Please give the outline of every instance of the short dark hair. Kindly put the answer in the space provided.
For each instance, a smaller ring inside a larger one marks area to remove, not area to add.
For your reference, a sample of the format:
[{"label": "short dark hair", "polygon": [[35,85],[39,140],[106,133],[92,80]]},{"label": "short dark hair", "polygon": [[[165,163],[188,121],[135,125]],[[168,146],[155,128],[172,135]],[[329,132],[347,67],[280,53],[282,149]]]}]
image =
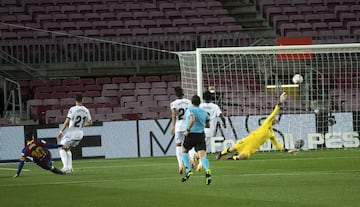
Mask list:
[{"label": "short dark hair", "polygon": [[199,96],[197,95],[195,95],[193,96],[191,101],[194,106],[199,106],[201,101]]},{"label": "short dark hair", "polygon": [[36,138],[35,137],[34,135],[31,136],[25,137],[26,142],[27,141],[30,141]]},{"label": "short dark hair", "polygon": [[35,137],[35,135],[33,131],[29,131],[25,133],[25,139],[26,141],[30,141],[34,139]]},{"label": "short dark hair", "polygon": [[212,95],[210,91],[205,91],[203,95],[203,99],[206,101],[208,101],[212,100]]},{"label": "short dark hair", "polygon": [[76,94],[75,98],[76,102],[82,102],[83,100],[82,94]]},{"label": "short dark hair", "polygon": [[180,87],[175,87],[175,95],[178,97],[183,97],[184,96],[183,89]]}]

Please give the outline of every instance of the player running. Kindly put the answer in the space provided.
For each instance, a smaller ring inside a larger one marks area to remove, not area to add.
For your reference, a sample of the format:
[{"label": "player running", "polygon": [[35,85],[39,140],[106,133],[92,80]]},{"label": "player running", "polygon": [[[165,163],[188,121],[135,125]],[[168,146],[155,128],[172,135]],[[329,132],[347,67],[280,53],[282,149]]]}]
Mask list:
[{"label": "player running", "polygon": [[38,165],[40,167],[46,170],[48,170],[56,174],[64,174],[61,170],[53,166],[51,153],[48,149],[58,148],[62,146],[62,145],[55,144],[53,143],[49,143],[43,140],[37,140],[33,137],[28,137],[27,140],[26,146],[23,148],[22,153],[18,167],[17,173],[13,176],[16,177],[20,176],[20,174],[23,168],[26,158],[32,159],[32,161]]},{"label": "player running", "polygon": [[188,109],[185,114],[185,120],[187,128],[185,134],[184,132],[185,138],[183,145],[183,150],[182,157],[186,172],[186,174],[181,181],[183,182],[187,181],[192,174],[190,166],[189,156],[188,151],[194,148],[198,155],[202,163],[205,170],[205,184],[208,185],[211,183],[211,172],[208,159],[206,157],[206,145],[205,138],[204,129],[209,127],[210,123],[210,118],[206,111],[199,107],[200,103],[200,96],[194,95],[191,101],[193,106]]},{"label": "player running", "polygon": [[266,119],[262,125],[257,129],[251,132],[250,132],[248,136],[240,140],[234,145],[226,149],[225,149],[216,156],[216,160],[218,160],[224,155],[237,151],[239,155],[230,156],[226,158],[229,160],[244,160],[248,158],[257,151],[261,147],[259,146],[263,145],[269,138],[271,142],[275,147],[275,148],[281,151],[285,151],[291,153],[297,153],[299,149],[286,149],[278,143],[275,134],[273,130],[273,126],[277,121],[275,117],[278,113],[280,109],[280,105],[287,99],[287,95],[284,91],[280,97],[279,104],[276,105],[273,111]]},{"label": "player running", "polygon": [[[67,116],[61,129],[57,137],[59,139],[62,146],[59,151],[61,159],[63,166],[62,171],[68,173],[73,173],[72,159],[72,155],[71,148],[77,146],[83,138],[83,127],[92,125],[91,115],[89,111],[86,107],[82,105],[83,101],[83,98],[81,94],[77,94],[75,98],[75,106],[71,107],[68,112]],[[65,135],[63,137],[63,132],[68,126],[68,129]]]},{"label": "player running", "polygon": [[[174,136],[176,147],[176,155],[178,163],[179,169],[179,174],[183,174],[184,168],[182,160],[182,144],[184,140],[184,132],[186,131],[185,120],[185,113],[186,109],[192,106],[191,101],[188,99],[184,98],[183,88],[179,87],[175,87],[175,94],[177,97],[177,99],[171,102],[170,105],[171,112],[172,118],[172,122],[171,135]],[[190,157],[193,157],[194,151],[192,149]]]},{"label": "player running", "polygon": [[[205,91],[203,95],[204,102],[200,104],[200,108],[204,109],[208,114],[210,118],[210,128],[205,128],[205,138],[207,142],[208,142],[210,138],[215,136],[216,135],[217,117],[220,117],[221,120],[224,128],[226,128],[226,123],[225,118],[219,106],[216,104],[212,102],[212,95],[210,91]],[[202,164],[200,159],[196,170],[197,171],[201,171],[202,169]]]}]

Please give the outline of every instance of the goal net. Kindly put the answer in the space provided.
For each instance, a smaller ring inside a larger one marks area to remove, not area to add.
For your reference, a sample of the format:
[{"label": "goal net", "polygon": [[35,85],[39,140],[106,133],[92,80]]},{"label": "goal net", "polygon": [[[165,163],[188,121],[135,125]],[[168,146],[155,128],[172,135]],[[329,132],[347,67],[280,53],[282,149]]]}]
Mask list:
[{"label": "goal net", "polygon": [[[211,87],[215,89],[214,100],[220,107],[222,111],[228,118],[228,127],[224,129],[217,125],[217,135],[235,141],[244,137],[252,130],[257,128],[278,102],[279,95],[284,91],[288,93],[288,98],[282,107],[277,118],[279,122],[274,128],[278,139],[286,147],[293,147],[300,138],[305,141],[304,149],[335,148],[359,147],[360,109],[360,83],[359,65],[360,44],[332,44],[327,45],[270,46],[260,47],[210,48],[200,48],[195,51],[178,53],[181,70],[182,85],[186,97],[191,98],[195,93],[202,97],[203,92]],[[296,74],[301,74],[304,82],[297,84],[293,83],[292,78]],[[273,149],[269,144],[262,146],[262,149]]]}]

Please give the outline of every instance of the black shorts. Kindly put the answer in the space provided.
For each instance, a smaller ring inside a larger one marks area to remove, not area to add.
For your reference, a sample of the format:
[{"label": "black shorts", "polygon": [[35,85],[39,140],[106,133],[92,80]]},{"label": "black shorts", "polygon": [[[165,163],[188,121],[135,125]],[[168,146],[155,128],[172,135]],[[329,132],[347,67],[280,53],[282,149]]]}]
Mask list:
[{"label": "black shorts", "polygon": [[205,150],[206,152],[206,148],[205,135],[204,133],[189,133],[187,137],[185,137],[184,141],[183,146],[186,150],[187,151],[191,150],[194,146],[195,150],[196,151]]}]

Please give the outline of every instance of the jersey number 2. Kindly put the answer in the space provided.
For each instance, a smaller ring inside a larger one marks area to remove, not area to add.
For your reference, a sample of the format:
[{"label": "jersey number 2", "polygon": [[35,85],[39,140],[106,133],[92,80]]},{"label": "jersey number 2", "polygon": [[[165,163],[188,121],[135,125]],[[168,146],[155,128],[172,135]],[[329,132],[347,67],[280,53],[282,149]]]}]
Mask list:
[{"label": "jersey number 2", "polygon": [[74,126],[80,128],[82,128],[84,125],[84,123],[86,119],[86,117],[77,116],[75,119],[75,121]]}]

